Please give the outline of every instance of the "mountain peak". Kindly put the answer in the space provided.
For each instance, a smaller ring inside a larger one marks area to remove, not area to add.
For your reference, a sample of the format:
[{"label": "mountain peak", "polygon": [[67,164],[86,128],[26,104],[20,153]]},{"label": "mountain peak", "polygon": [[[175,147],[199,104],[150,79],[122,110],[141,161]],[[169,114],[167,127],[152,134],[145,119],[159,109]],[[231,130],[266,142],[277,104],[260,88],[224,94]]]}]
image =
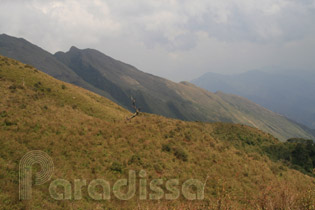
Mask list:
[{"label": "mountain peak", "polygon": [[[96,50],[90,49],[79,49],[73,46],[65,53],[62,52],[56,53],[54,57],[49,53],[35,46],[27,46],[22,43],[6,47],[1,46],[0,51],[9,54],[15,51],[15,58],[22,58],[24,62],[32,65],[53,76],[88,89],[118,102],[125,107],[133,111],[130,105],[130,96],[137,98],[137,104],[140,104],[143,112],[148,112],[174,118],[192,121],[196,120],[209,122],[218,121],[227,121],[250,125],[259,125],[260,129],[270,133],[283,140],[293,137],[312,138],[310,133],[292,122],[283,117],[267,111],[259,106],[255,104],[250,103],[245,99],[223,94],[219,96],[206,91],[187,82],[183,82],[179,84],[140,71],[128,64],[116,60]],[[215,82],[221,82],[222,80],[216,79]]]},{"label": "mountain peak", "polygon": [[80,49],[76,48],[78,47],[72,46],[71,47],[69,50],[69,52],[78,51],[80,51]]}]

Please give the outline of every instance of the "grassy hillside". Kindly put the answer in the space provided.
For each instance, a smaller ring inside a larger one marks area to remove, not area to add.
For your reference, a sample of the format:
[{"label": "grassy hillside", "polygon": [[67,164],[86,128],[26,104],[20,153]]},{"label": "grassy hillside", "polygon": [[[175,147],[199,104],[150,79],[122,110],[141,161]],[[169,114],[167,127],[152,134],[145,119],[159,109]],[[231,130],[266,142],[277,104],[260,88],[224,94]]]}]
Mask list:
[{"label": "grassy hillside", "polygon": [[291,120],[290,120],[283,116],[273,112],[250,101],[242,97],[230,94],[226,94],[221,92],[217,92],[216,94],[226,101],[231,106],[240,111],[243,115],[239,115],[240,120],[235,122],[242,122],[240,123],[249,124],[246,122],[250,122],[250,125],[270,133],[275,136],[282,140],[283,135],[287,139],[293,136],[303,136],[306,138],[315,139],[313,135],[312,131],[297,123]]},{"label": "grassy hillside", "polygon": [[22,38],[17,38],[4,34],[0,34],[0,55],[8,57],[33,66],[38,69],[58,79],[69,83],[74,84],[97,93],[102,95],[106,97],[110,97],[107,93],[93,86],[86,82],[81,78],[72,70],[62,63],[57,60],[52,54],[33,44],[29,42]]},{"label": "grassy hillside", "polygon": [[72,47],[68,53],[59,52],[55,54],[56,58],[74,71],[78,75],[90,84],[109,93],[115,101],[126,108],[130,107],[129,95],[133,95],[136,98],[143,111],[183,120],[213,122],[218,121],[240,123],[256,127],[272,134],[282,140],[293,137],[314,138],[311,133],[304,129],[299,125],[252,102],[244,98],[221,93],[216,94],[197,87],[187,82],[177,83],[142,72],[134,67],[111,58],[98,51],[91,49],[82,50]]},{"label": "grassy hillside", "polygon": [[210,91],[222,91],[226,93],[236,94],[242,96],[271,110],[286,116],[315,130],[315,99],[314,95],[315,89],[315,74],[314,69],[311,71],[307,71],[299,69],[295,70],[283,70],[273,69],[271,70],[260,71],[256,70],[234,75],[223,75],[212,73],[208,73],[192,81],[195,84]]},{"label": "grassy hillside", "polygon": [[106,97],[127,109],[132,109],[130,105],[130,96],[136,98],[138,104],[143,112],[152,113],[168,117],[184,120],[192,121],[215,122],[219,121],[226,122],[240,123],[256,127],[270,133],[283,141],[289,138],[295,137],[304,138],[314,138],[312,132],[289,120],[284,117],[271,112],[243,98],[220,94],[215,94],[195,86],[187,82],[176,83],[150,74],[145,73],[128,64],[116,60],[96,50],[90,49],[82,50],[72,47],[68,53],[58,52],[54,56],[47,52],[23,39],[19,39],[5,35],[0,35],[0,54],[16,59],[31,65],[58,79],[74,84]]},{"label": "grassy hillside", "polygon": [[[235,124],[188,122],[170,119],[160,116],[143,113],[130,121],[126,121],[126,116],[131,116],[130,112],[105,98],[83,89],[57,80],[25,64],[0,56],[0,189],[0,209],[315,209],[315,179],[287,167],[284,163],[271,161],[262,148],[272,145],[282,144],[270,135],[251,127]],[[52,180],[60,178],[69,180],[72,184],[74,179],[84,179],[88,182],[96,178],[103,178],[112,183],[119,178],[128,177],[128,170],[145,170],[147,181],[158,178],[165,180],[178,178],[181,182],[190,178],[198,179],[206,183],[204,201],[189,201],[182,197],[173,201],[163,199],[158,201],[142,200],[137,196],[128,201],[119,201],[112,196],[112,200],[98,201],[92,200],[83,189],[83,200],[74,200],[56,201],[51,198],[48,191],[49,183],[33,187],[33,198],[28,201],[18,201],[19,160],[30,150],[43,150],[53,159],[55,167]]]}]

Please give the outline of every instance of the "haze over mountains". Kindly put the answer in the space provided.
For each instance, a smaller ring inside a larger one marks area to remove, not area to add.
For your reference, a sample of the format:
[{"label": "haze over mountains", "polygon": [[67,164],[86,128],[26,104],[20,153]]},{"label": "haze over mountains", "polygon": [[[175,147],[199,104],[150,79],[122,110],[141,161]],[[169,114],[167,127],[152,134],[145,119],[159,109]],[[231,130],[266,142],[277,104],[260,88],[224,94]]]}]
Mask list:
[{"label": "haze over mountains", "polygon": [[226,94],[221,92],[215,93],[207,91],[187,82],[176,83],[150,74],[145,73],[128,64],[116,60],[96,50],[90,49],[81,50],[73,47],[67,52],[57,52],[55,56],[23,39],[19,39],[5,35],[0,35],[0,54],[6,56],[10,57],[31,65],[56,78],[82,87],[91,90],[116,102],[126,108],[131,109],[130,102],[130,96],[136,97],[138,106],[145,112],[153,113],[173,118],[192,121],[203,121],[212,122],[217,121],[239,123],[256,127],[272,134],[281,140],[285,140],[292,137],[314,138],[310,131],[280,115],[272,112],[244,98],[238,96]]},{"label": "haze over mountains", "polygon": [[210,91],[221,91],[242,96],[275,112],[279,113],[288,117],[313,129],[315,129],[315,71],[295,70],[280,70],[274,69],[273,71],[267,70],[260,70],[250,71],[245,73],[232,75],[224,75],[213,73],[208,73],[191,82]]}]

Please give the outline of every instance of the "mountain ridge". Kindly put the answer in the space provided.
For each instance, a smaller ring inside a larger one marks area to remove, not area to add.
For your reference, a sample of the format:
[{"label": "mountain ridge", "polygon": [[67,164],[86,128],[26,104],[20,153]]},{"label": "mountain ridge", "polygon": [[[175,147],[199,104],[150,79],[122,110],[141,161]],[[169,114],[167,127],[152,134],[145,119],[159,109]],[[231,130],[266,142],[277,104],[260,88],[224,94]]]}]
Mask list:
[{"label": "mountain ridge", "polygon": [[[187,82],[180,83],[176,83],[166,79],[149,74],[139,70],[131,65],[116,60],[96,50],[90,49],[81,50],[72,46],[68,52],[58,52],[51,56],[68,69],[82,81],[80,86],[89,85],[88,89],[93,91],[110,99],[128,109],[133,111],[130,105],[130,96],[136,98],[137,104],[143,112],[154,113],[168,117],[191,121],[213,122],[217,121],[239,123],[258,127],[258,128],[274,135],[283,141],[289,138],[295,137],[314,138],[310,132],[303,129],[299,125],[288,120],[284,117],[268,112],[253,103],[249,103],[246,99],[231,97],[233,96],[215,94],[198,87]],[[16,54],[20,54],[19,47],[13,44],[11,48]],[[8,54],[5,49],[0,49],[0,54]],[[0,43],[5,41],[0,39]],[[40,61],[46,64],[44,60]],[[21,56],[24,56],[22,51]],[[42,59],[37,56],[37,59]]]},{"label": "mountain ridge", "polygon": [[[280,148],[284,145],[271,135],[249,126],[229,123],[206,123],[182,121],[152,114],[142,113],[130,121],[125,119],[132,113],[108,99],[80,87],[56,79],[30,66],[8,58],[0,56],[0,170],[0,183],[2,187],[0,193],[0,208],[7,209],[96,209],[105,208],[129,210],[134,209],[219,209],[223,207],[229,209],[296,209],[313,207],[315,178],[292,169],[285,161],[274,161],[268,157],[265,148]],[[186,180],[193,178],[204,182],[204,199],[191,201],[181,196],[174,200],[161,199],[157,201],[149,199],[141,200],[137,194],[129,200],[123,201],[116,199],[112,192],[111,200],[92,200],[87,192],[86,186],[82,186],[82,199],[54,200],[48,190],[51,183],[58,179],[68,180],[73,190],[72,180],[84,180],[88,183],[96,179],[105,179],[112,187],[117,180],[127,177],[130,170],[136,171],[138,184],[140,178],[139,171],[145,171],[145,178],[148,182],[147,193],[154,193],[148,185],[154,178],[163,180],[176,179],[181,184]],[[51,180],[44,184],[32,186],[32,199],[20,201],[18,196],[19,182],[19,162],[26,153],[38,149],[50,156],[55,164]]]},{"label": "mountain ridge", "polygon": [[229,93],[240,95],[275,112],[279,113],[291,119],[312,129],[315,129],[315,87],[314,83],[315,77],[315,73],[310,70],[281,70],[274,69],[274,71],[268,70],[255,70],[243,73],[231,75],[225,75],[214,73],[207,73],[191,82],[210,91],[216,91],[220,90]]},{"label": "mountain ridge", "polygon": [[85,82],[74,72],[65,65],[57,60],[52,54],[45,50],[29,42],[23,38],[17,38],[4,34],[0,35],[0,54],[4,55],[11,58],[15,59],[27,64],[31,65],[52,76],[63,81],[78,85],[92,91],[105,96],[109,97],[106,93],[96,88]]}]

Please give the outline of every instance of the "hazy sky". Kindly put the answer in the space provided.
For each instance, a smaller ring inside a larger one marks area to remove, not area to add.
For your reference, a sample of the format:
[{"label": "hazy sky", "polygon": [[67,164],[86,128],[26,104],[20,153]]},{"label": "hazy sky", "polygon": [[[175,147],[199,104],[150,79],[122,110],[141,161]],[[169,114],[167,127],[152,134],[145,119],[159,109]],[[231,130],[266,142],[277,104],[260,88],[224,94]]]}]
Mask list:
[{"label": "hazy sky", "polygon": [[21,0],[0,0],[0,33],[21,37],[53,53],[60,50],[67,51],[72,45],[81,48],[94,48],[114,58],[131,64],[144,71],[176,81],[193,79],[208,71],[222,73],[235,73],[272,66],[282,68],[311,69],[315,70],[315,0],[167,0]]}]

